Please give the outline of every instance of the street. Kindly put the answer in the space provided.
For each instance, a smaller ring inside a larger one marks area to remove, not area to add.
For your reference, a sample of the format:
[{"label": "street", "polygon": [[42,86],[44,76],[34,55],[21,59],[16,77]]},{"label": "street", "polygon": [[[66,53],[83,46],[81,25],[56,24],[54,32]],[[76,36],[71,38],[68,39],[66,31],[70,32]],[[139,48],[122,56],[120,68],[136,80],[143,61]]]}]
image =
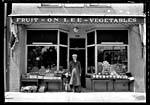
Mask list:
[{"label": "street", "polygon": [[83,92],[79,93],[67,92],[53,92],[35,93],[30,93],[12,92],[5,92],[5,102],[111,102],[129,102],[139,102],[146,103],[146,95],[145,93],[127,92]]}]

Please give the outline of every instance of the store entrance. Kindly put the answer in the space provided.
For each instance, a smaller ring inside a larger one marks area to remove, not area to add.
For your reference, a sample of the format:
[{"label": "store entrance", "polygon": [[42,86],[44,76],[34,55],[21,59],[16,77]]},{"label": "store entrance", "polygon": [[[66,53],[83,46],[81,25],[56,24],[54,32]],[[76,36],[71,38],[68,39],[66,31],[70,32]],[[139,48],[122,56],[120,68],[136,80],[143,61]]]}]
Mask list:
[{"label": "store entrance", "polygon": [[73,60],[72,59],[72,54],[76,53],[78,56],[77,60],[80,61],[81,65],[82,72],[81,73],[81,86],[85,88],[85,39],[77,39],[71,38],[70,41],[69,57],[69,61]]}]

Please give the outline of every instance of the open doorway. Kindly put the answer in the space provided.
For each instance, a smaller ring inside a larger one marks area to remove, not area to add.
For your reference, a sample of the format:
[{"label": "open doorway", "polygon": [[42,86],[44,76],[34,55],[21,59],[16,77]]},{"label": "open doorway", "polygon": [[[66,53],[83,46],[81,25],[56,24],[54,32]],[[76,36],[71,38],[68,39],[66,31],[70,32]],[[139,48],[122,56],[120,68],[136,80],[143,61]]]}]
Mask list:
[{"label": "open doorway", "polygon": [[73,60],[72,59],[72,54],[76,53],[78,55],[77,60],[80,61],[81,65],[82,72],[81,73],[81,86],[85,88],[85,39],[82,38],[82,39],[71,38],[70,41],[69,57],[69,61]]}]

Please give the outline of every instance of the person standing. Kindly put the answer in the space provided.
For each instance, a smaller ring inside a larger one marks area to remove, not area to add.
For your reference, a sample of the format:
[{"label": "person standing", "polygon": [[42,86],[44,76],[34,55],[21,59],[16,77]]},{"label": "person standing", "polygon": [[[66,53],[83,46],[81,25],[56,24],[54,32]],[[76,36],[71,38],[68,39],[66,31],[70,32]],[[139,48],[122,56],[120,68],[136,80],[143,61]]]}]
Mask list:
[{"label": "person standing", "polygon": [[69,68],[69,72],[71,73],[70,84],[69,82],[71,90],[75,92],[80,92],[81,90],[80,91],[81,81],[80,77],[81,75],[81,65],[79,61],[77,61],[77,54],[74,54],[72,55],[73,61],[70,61]]}]

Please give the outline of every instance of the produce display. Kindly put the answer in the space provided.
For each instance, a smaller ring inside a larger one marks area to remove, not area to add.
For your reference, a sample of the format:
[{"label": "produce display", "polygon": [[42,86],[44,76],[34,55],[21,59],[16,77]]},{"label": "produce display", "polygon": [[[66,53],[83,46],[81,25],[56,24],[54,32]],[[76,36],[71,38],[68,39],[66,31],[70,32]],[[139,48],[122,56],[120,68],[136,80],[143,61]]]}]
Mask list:
[{"label": "produce display", "polygon": [[115,64],[109,64],[109,62],[108,61],[104,61],[102,62],[98,62],[98,67],[97,74],[95,74],[91,77],[94,78],[103,78],[108,79],[106,78],[119,79],[128,79],[128,76],[126,75],[127,69],[126,70],[126,65],[117,63]]},{"label": "produce display", "polygon": [[[43,68],[45,67],[41,67],[41,69],[37,72],[33,72],[22,74],[22,79],[50,79],[48,78],[53,79],[60,79],[62,74],[67,70],[63,69],[62,71],[56,71],[52,72],[51,70],[47,70]],[[60,78],[57,78],[58,77]]]},{"label": "produce display", "polygon": [[130,78],[126,75],[120,75],[116,76],[114,75],[110,75],[98,74],[94,74],[93,73],[92,78],[99,79],[128,79]]}]

